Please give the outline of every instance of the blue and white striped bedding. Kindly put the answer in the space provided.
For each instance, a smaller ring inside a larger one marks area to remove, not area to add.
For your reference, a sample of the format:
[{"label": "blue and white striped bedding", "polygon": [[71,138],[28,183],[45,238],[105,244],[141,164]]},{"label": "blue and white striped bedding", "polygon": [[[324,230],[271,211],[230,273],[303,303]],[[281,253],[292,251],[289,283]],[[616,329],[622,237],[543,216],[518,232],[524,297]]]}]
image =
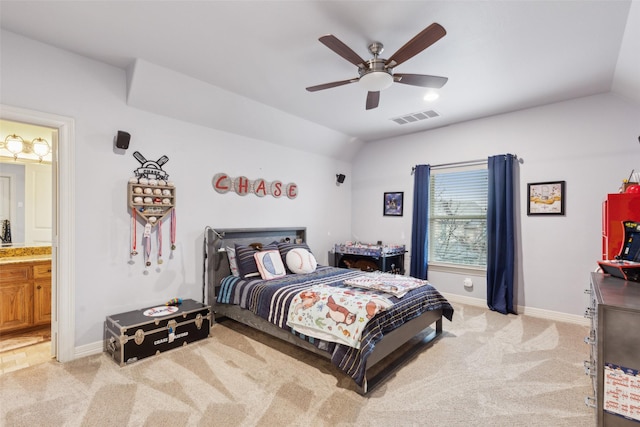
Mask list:
[{"label": "blue and white striped bedding", "polygon": [[229,276],[223,279],[217,297],[217,303],[239,305],[283,329],[290,331],[301,338],[330,353],[332,363],[351,376],[358,385],[362,387],[367,359],[373,350],[375,345],[385,334],[427,311],[441,309],[445,318],[452,320],[453,309],[446,299],[431,285],[426,285],[410,291],[401,298],[389,296],[394,306],[378,314],[370,320],[362,334],[360,349],[307,337],[297,333],[287,326],[287,315],[294,296],[314,285],[325,285],[345,287],[344,281],[362,275],[361,271],[324,266],[318,266],[315,272],[307,274],[289,274],[283,277],[266,281],[261,279],[243,279],[233,276]]}]

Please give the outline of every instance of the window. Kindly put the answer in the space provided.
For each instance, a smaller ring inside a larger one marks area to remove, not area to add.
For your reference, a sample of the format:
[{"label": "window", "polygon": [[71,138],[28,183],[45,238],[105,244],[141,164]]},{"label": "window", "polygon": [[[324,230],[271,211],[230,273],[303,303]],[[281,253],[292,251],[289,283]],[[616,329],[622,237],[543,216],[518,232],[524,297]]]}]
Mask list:
[{"label": "window", "polygon": [[432,170],[430,179],[429,224],[429,264],[453,264],[457,266],[480,267],[485,269],[487,257],[487,230],[488,176],[487,165],[458,167],[454,169]]}]

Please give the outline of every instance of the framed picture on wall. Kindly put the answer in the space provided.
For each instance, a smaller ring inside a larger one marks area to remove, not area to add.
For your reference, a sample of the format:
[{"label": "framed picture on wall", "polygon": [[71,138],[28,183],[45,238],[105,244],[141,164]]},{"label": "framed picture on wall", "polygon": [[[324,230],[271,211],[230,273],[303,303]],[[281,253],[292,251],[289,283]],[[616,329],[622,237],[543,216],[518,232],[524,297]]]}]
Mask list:
[{"label": "framed picture on wall", "polygon": [[403,216],[403,192],[384,192],[383,209],[383,216]]},{"label": "framed picture on wall", "polygon": [[528,184],[527,198],[528,200],[527,215],[565,215],[565,181],[549,181],[551,182],[531,183]]}]

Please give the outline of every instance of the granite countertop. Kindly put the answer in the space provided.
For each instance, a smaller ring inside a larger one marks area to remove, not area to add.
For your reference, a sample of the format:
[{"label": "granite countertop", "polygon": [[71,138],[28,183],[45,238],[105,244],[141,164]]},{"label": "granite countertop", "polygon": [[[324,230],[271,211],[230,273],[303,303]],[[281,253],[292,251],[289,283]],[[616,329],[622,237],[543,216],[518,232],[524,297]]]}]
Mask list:
[{"label": "granite countertop", "polygon": [[21,263],[39,261],[44,261],[51,260],[51,254],[42,254],[40,255],[28,255],[20,256],[6,257],[0,258],[0,265],[12,264],[17,263]]},{"label": "granite countertop", "polygon": [[26,262],[43,261],[51,260],[51,246],[28,246],[24,247],[14,247],[0,248],[0,265]]}]

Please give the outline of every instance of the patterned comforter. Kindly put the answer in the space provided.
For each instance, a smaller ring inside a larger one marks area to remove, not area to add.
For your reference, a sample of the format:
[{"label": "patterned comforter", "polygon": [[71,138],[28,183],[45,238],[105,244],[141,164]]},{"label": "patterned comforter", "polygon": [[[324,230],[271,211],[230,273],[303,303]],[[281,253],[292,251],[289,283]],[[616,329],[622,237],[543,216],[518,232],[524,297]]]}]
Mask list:
[{"label": "patterned comforter", "polygon": [[373,317],[362,332],[359,350],[347,345],[315,339],[293,331],[287,324],[287,318],[290,306],[297,294],[314,286],[327,285],[343,288],[348,288],[343,281],[363,275],[361,271],[324,266],[318,266],[315,272],[307,274],[289,274],[281,278],[266,281],[261,279],[242,279],[231,275],[223,279],[217,297],[217,303],[234,304],[248,310],[283,329],[287,330],[330,354],[332,363],[354,379],[360,387],[363,383],[367,359],[373,350],[375,345],[385,334],[427,311],[441,309],[448,320],[452,320],[453,308],[443,296],[431,285],[426,285],[410,291],[400,299],[387,294],[393,306]]},{"label": "patterned comforter", "polygon": [[347,345],[356,348],[360,348],[362,334],[368,323],[376,314],[393,306],[393,304],[383,293],[369,289],[342,287],[327,285],[315,285],[308,289],[299,292],[294,298],[290,306],[287,324],[298,333],[317,338]]}]

